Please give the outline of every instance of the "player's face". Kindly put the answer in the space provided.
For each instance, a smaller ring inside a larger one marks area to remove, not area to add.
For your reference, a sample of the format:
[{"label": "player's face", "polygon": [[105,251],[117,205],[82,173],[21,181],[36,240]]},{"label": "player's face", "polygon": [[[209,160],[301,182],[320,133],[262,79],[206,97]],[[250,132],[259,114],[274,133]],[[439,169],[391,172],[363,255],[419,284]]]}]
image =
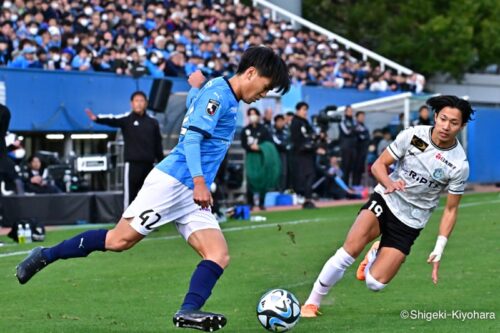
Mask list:
[{"label": "player's face", "polygon": [[146,99],[143,96],[139,95],[135,95],[131,102],[131,107],[133,111],[133,112],[141,114],[142,113],[145,111],[147,103]]},{"label": "player's face", "polygon": [[449,143],[453,143],[460,130],[463,128],[462,117],[460,110],[450,107],[444,107],[440,112],[435,114],[435,128],[436,138],[444,144]]},{"label": "player's face", "polygon": [[244,73],[244,86],[242,86],[242,100],[249,104],[254,102],[262,98],[267,95],[268,91],[272,89],[271,85],[271,79],[260,75],[255,68],[251,67]]}]

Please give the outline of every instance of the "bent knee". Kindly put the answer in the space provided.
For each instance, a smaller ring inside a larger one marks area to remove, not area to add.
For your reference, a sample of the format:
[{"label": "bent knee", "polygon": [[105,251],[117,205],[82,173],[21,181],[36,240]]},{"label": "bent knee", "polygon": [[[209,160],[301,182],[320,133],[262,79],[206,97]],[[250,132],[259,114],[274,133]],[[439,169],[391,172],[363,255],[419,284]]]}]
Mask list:
[{"label": "bent knee", "polygon": [[365,281],[366,283],[367,288],[372,291],[377,292],[385,288],[387,284],[385,284],[379,281],[372,276],[368,270],[366,273]]},{"label": "bent knee", "polygon": [[220,267],[224,269],[227,268],[230,262],[230,258],[229,253],[225,252],[223,253],[212,255],[207,256],[203,259],[214,261],[213,262],[217,263]]},{"label": "bent knee", "polygon": [[122,238],[111,237],[108,239],[107,237],[106,242],[106,250],[117,252],[121,252],[129,249],[134,246],[136,242],[131,240],[129,240]]}]

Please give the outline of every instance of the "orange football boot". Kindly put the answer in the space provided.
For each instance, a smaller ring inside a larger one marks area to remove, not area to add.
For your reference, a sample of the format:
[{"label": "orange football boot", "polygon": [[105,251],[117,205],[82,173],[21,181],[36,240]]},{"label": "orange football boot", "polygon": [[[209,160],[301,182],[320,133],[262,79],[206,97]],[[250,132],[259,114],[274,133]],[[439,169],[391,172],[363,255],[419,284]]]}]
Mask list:
[{"label": "orange football boot", "polygon": [[313,304],[306,304],[301,307],[301,317],[309,318],[313,318],[319,316],[317,315],[321,315],[321,313],[318,306]]},{"label": "orange football boot", "polygon": [[365,256],[363,260],[359,265],[356,274],[356,278],[361,281],[364,281],[366,277],[365,276],[365,269],[369,261],[369,257],[372,251],[376,251],[379,247],[380,241],[375,241],[377,242],[374,242],[370,249]]}]

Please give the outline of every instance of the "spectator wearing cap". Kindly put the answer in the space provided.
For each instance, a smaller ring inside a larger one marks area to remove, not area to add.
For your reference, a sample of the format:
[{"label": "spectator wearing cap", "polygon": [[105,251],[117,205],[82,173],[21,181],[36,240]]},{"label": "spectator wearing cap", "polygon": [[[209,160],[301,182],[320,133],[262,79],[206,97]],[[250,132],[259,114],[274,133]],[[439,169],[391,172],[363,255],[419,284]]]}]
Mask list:
[{"label": "spectator wearing cap", "polygon": [[18,68],[22,69],[31,68],[42,68],[36,58],[36,51],[37,51],[36,47],[32,45],[27,43],[23,48],[21,54],[16,57],[7,67],[14,68]]},{"label": "spectator wearing cap", "polygon": [[73,53],[69,50],[68,49],[64,49],[61,54],[60,69],[68,71],[71,71],[72,69],[71,65],[73,57]]},{"label": "spectator wearing cap", "polygon": [[61,33],[58,27],[54,26],[49,26],[47,30],[48,30],[50,37],[50,41],[48,42],[49,48],[52,47],[56,47],[60,48],[61,46]]},{"label": "spectator wearing cap", "polygon": [[185,55],[179,52],[175,51],[170,54],[170,58],[167,60],[164,71],[165,76],[180,77],[185,77],[186,75],[185,70],[184,72],[185,60]]}]

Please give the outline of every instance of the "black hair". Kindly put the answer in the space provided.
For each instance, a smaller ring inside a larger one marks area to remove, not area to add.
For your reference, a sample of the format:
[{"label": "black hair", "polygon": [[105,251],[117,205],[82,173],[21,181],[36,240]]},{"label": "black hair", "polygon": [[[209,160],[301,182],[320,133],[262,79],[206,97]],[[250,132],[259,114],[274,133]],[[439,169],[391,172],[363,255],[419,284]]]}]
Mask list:
[{"label": "black hair", "polygon": [[363,115],[367,114],[363,111],[357,111],[355,115],[356,119],[358,116],[359,115],[363,114]]},{"label": "black hair", "polygon": [[248,48],[243,54],[237,69],[236,74],[239,75],[243,74],[249,67],[255,67],[261,76],[271,79],[270,89],[275,89],[283,94],[289,91],[290,87],[290,79],[287,66],[286,64],[271,48],[262,46]]},{"label": "black hair", "polygon": [[148,99],[146,94],[142,91],[136,91],[133,93],[132,94],[130,98],[130,101],[134,101],[132,100],[137,96],[141,96],[147,101]]},{"label": "black hair", "polygon": [[278,114],[274,117],[273,121],[274,119],[274,122],[277,122],[279,119],[284,120],[285,118],[282,114]]},{"label": "black hair", "polygon": [[39,156],[35,154],[32,155],[31,154],[27,160],[28,164],[31,164],[34,159],[37,158],[38,158],[41,163],[41,160]]},{"label": "black hair", "polygon": [[469,120],[473,119],[470,117],[475,113],[471,105],[467,100],[461,99],[456,96],[448,95],[442,95],[440,96],[432,97],[426,101],[427,105],[437,114],[445,107],[449,107],[458,109],[461,113],[462,117],[462,124],[466,124]]},{"label": "black hair", "polygon": [[309,109],[309,105],[305,102],[300,102],[296,104],[295,108],[297,111],[303,107],[307,107],[307,109]]},{"label": "black hair", "polygon": [[294,116],[295,113],[292,111],[288,111],[286,114],[286,116]]},{"label": "black hair", "polygon": [[248,117],[253,110],[259,117],[261,115],[260,111],[256,108],[254,107],[250,107],[247,111],[247,115]]},{"label": "black hair", "polygon": [[422,107],[421,105],[418,111],[419,113],[424,109],[425,109],[429,110],[429,106],[426,105],[422,105]]}]

